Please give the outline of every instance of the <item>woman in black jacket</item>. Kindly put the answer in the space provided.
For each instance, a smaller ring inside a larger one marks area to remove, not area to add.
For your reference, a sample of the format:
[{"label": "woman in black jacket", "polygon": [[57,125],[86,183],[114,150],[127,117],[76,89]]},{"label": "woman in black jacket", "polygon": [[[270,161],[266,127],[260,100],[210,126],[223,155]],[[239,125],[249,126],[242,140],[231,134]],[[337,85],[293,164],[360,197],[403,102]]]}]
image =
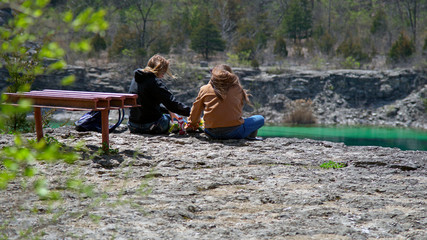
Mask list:
[{"label": "woman in black jacket", "polygon": [[168,113],[176,113],[185,116],[189,116],[190,112],[190,108],[182,103],[177,101],[173,95],[168,89],[162,80],[165,74],[171,75],[168,70],[169,66],[169,61],[159,55],[155,55],[149,59],[147,66],[143,69],[138,69],[134,72],[135,74],[130,86],[129,93],[139,94],[137,101],[140,107],[135,107],[130,109],[130,114],[128,124],[129,129],[131,133],[145,133],[156,134],[165,133],[169,130],[171,117]]}]

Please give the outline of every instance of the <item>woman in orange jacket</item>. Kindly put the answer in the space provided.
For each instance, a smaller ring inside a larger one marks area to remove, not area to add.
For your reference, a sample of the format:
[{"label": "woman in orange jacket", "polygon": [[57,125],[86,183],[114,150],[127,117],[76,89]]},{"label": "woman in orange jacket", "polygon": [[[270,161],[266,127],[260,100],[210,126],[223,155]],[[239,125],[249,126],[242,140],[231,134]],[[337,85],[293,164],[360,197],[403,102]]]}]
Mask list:
[{"label": "woman in orange jacket", "polygon": [[250,104],[247,93],[242,87],[240,83],[239,78],[235,75],[230,67],[222,64],[214,67],[211,71],[212,75],[208,84],[201,87],[198,95],[191,109],[190,115],[188,119],[188,130],[193,130],[198,128],[202,113],[204,114],[203,118],[205,127],[205,133],[214,138],[223,139],[240,139],[245,138],[252,139],[256,139],[257,132],[264,124],[264,117],[260,115],[255,115],[245,119],[242,118],[243,108],[245,103]]}]

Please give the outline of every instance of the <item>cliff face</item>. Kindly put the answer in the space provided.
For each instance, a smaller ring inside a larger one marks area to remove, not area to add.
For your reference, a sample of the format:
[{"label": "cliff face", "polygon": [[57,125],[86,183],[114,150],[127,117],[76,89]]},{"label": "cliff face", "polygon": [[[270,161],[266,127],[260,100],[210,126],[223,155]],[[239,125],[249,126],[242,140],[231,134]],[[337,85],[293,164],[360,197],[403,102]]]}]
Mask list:
[{"label": "cliff face", "polygon": [[261,74],[251,77],[243,77],[242,80],[244,84],[257,91],[252,92],[256,95],[263,105],[267,104],[266,100],[268,100],[272,94],[283,94],[291,100],[307,98],[313,99],[325,93],[329,95],[333,93],[342,97],[346,102],[348,107],[363,108],[375,107],[407,97],[413,90],[419,90],[419,87],[427,84],[427,78],[416,72],[407,70],[382,72],[366,71],[341,71],[327,71],[321,72],[309,71],[289,73],[280,75],[271,75]]},{"label": "cliff face", "polygon": [[304,71],[288,73],[277,75],[271,75],[261,72],[248,75],[242,74],[241,80],[243,84],[252,94],[255,105],[259,107],[258,112],[265,114],[270,122],[279,123],[287,112],[291,101],[298,99],[311,99],[313,103],[313,110],[318,124],[379,125],[414,127],[427,129],[427,117],[423,99],[427,97],[427,78],[425,73],[410,70],[380,71],[335,70],[337,71]]},{"label": "cliff face", "polygon": [[[359,70],[307,71],[294,71],[281,74],[267,74],[264,70],[241,69],[235,69],[236,74],[240,77],[243,86],[250,91],[254,108],[246,107],[246,115],[257,113],[264,115],[269,123],[280,124],[283,120],[284,116],[290,112],[289,106],[292,101],[298,99],[312,99],[313,112],[318,124],[367,125],[379,125],[413,127],[427,129],[427,114],[423,99],[427,97],[427,77],[425,72],[410,70],[371,71]],[[132,70],[119,70],[115,67],[97,68],[70,67],[62,72],[37,78],[33,85],[33,89],[62,89],[113,92],[127,92],[133,74]],[[206,67],[205,75],[199,80],[180,78],[166,82],[168,86],[178,99],[190,105],[197,95],[200,86],[207,83],[209,79],[209,73]],[[61,86],[61,79],[71,74],[76,75],[76,83],[71,86]],[[0,72],[0,79],[5,79],[7,74],[4,70]],[[7,84],[3,80],[0,84],[1,89]]]}]

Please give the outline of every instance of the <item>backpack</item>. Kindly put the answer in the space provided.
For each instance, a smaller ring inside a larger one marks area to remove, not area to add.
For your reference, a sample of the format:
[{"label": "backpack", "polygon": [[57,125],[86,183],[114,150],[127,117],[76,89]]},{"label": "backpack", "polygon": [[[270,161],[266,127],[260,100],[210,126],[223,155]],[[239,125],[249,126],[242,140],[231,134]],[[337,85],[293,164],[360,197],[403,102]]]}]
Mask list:
[{"label": "backpack", "polygon": [[[101,133],[102,133],[101,118],[101,111],[92,111],[85,113],[81,118],[74,123],[77,131],[95,131]],[[112,125],[109,126],[109,133],[111,133],[122,123],[125,114],[124,109],[119,109],[119,118],[116,124]]]}]

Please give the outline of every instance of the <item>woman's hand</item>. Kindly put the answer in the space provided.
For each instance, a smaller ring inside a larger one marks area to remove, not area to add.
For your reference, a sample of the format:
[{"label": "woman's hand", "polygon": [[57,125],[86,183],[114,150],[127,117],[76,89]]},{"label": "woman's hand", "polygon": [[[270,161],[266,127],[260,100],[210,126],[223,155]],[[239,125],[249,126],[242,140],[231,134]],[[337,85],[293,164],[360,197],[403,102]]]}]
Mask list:
[{"label": "woman's hand", "polygon": [[187,124],[186,128],[186,132],[195,132],[199,129],[198,125],[195,126],[191,124],[192,125],[188,124]]}]

